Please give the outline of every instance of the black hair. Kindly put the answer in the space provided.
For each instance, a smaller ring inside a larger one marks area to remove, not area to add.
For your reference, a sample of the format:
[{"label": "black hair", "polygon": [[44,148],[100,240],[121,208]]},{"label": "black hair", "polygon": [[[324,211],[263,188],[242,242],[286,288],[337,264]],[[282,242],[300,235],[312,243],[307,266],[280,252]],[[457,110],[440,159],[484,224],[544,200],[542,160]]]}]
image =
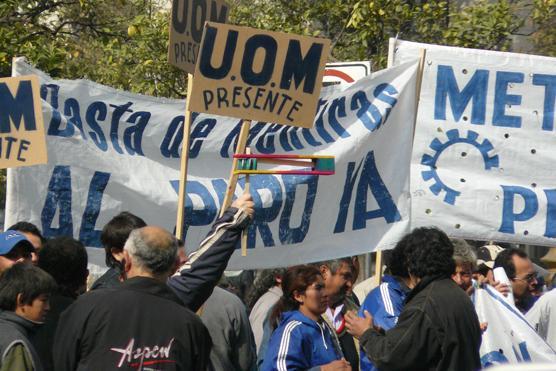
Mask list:
[{"label": "black hair", "polygon": [[444,232],[434,227],[423,227],[415,229],[410,233],[403,237],[400,243],[405,244],[405,262],[409,273],[419,278],[427,276],[438,276],[449,277],[455,272],[455,263],[452,256],[454,251],[453,244]]},{"label": "black hair", "polygon": [[45,294],[49,295],[56,291],[56,282],[50,275],[43,270],[30,264],[24,263],[18,263],[3,272],[0,278],[0,310],[15,311],[17,306],[17,295],[22,294],[21,300],[23,304],[30,304],[39,296]]},{"label": "black hair", "polygon": [[505,249],[498,253],[494,263],[494,268],[500,267],[504,268],[505,272],[509,279],[515,278],[516,272],[515,265],[513,261],[513,256],[516,255],[525,259],[529,257],[526,252],[518,248],[512,247]]},{"label": "black hair", "polygon": [[269,289],[277,285],[276,278],[281,277],[285,274],[286,270],[285,268],[277,268],[275,269],[268,269],[261,271],[254,281],[251,287],[248,291],[246,300],[247,304],[248,311],[251,311],[254,306],[261,296],[265,294]]},{"label": "black hair", "polygon": [[409,277],[408,268],[406,264],[405,257],[407,246],[408,239],[403,239],[397,243],[393,250],[385,251],[385,259],[386,265],[390,274],[394,276],[407,278]]},{"label": "black hair", "polygon": [[86,283],[88,272],[87,267],[88,259],[86,250],[81,242],[65,235],[48,240],[39,253],[39,266],[53,277],[58,285],[58,289],[60,293],[67,296],[76,297],[78,289]]},{"label": "black hair", "polygon": [[122,251],[126,241],[132,230],[144,227],[147,225],[143,219],[129,212],[124,211],[112,218],[103,228],[100,239],[105,251],[105,259],[107,267],[119,268],[120,266],[119,262],[113,257],[111,250],[113,248],[119,251]]},{"label": "black hair", "polygon": [[39,237],[42,243],[46,241],[41,232],[37,226],[29,222],[21,221],[20,221],[5,230],[11,230],[21,232],[29,233],[35,235]]}]

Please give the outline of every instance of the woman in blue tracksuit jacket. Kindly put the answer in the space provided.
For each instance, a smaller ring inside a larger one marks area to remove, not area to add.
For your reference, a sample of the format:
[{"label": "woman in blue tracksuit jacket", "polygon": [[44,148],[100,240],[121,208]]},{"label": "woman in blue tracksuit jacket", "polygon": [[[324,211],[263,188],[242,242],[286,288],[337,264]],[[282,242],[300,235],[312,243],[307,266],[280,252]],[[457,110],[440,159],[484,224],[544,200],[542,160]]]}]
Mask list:
[{"label": "woman in blue tracksuit jacket", "polygon": [[265,371],[330,370],[351,370],[349,363],[342,359],[342,354],[339,346],[334,339],[330,329],[321,318],[327,307],[327,296],[324,290],[324,283],[320,271],[315,267],[306,265],[291,267],[285,274],[282,281],[283,296],[274,308],[270,320],[275,324],[280,317],[280,323],[272,335],[269,343],[261,370]]}]

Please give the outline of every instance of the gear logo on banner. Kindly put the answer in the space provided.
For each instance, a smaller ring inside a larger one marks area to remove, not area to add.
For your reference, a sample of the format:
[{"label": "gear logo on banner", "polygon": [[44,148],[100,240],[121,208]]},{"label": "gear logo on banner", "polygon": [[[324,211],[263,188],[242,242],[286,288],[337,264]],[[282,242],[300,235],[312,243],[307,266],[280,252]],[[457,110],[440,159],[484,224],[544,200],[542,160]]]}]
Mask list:
[{"label": "gear logo on banner", "polygon": [[484,139],[480,144],[479,139],[479,133],[469,130],[466,137],[460,136],[458,129],[453,129],[446,132],[448,140],[443,143],[439,138],[435,138],[428,147],[434,151],[434,155],[424,154],[421,160],[421,164],[430,168],[421,172],[423,180],[428,181],[432,179],[433,183],[429,188],[433,194],[438,195],[443,191],[445,191],[444,202],[451,205],[455,205],[456,199],[461,193],[445,184],[440,178],[437,171],[437,162],[442,153],[448,148],[453,145],[462,143],[470,145],[476,148],[481,153],[486,170],[499,167],[499,159],[497,154],[492,156],[488,153],[494,149],[493,145],[488,139]]}]

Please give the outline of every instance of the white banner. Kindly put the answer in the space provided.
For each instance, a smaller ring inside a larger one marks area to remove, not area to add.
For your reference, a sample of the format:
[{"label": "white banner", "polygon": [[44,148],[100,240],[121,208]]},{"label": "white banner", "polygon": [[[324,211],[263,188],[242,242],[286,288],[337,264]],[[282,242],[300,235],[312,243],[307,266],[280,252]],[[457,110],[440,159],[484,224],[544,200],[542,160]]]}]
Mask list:
[{"label": "white banner", "polygon": [[[323,154],[336,156],[336,174],[328,177],[257,175],[251,177],[251,189],[257,208],[256,218],[249,230],[249,250],[247,258],[235,253],[227,269],[261,268],[290,265],[364,253],[376,249],[391,248],[409,228],[409,166],[415,106],[414,102],[416,62],[379,72],[357,82],[346,90],[323,89],[314,128],[305,129],[262,123],[253,123],[249,143],[255,154]],[[48,165],[9,170],[5,226],[20,220],[36,223],[46,236],[72,235],[91,247],[100,248],[100,230],[117,213],[127,210],[154,224],[173,230],[175,225],[183,121],[184,101],[153,98],[119,91],[84,80],[55,80],[19,60],[15,62],[14,75],[39,74],[49,157]],[[239,131],[239,120],[202,114],[196,116],[192,126],[186,209],[186,246],[189,252],[195,249],[215,219],[224,195],[234,147]],[[104,251],[93,248],[92,261],[102,264]],[[240,195],[243,184],[241,179],[236,195]]]},{"label": "white banner", "polygon": [[537,245],[554,245],[556,236],[556,174],[553,163],[556,159],[556,142],[554,112],[556,96],[556,58],[449,47],[391,40],[390,57],[396,65],[418,56],[421,49],[426,48],[426,60],[422,84],[411,169],[412,227],[436,225],[452,236],[472,239],[516,242]]},{"label": "white banner", "polygon": [[488,322],[487,330],[483,333],[480,351],[482,367],[486,367],[490,365],[505,363],[532,362],[549,362],[553,364],[556,360],[556,353],[535,331],[516,307],[507,303],[503,296],[488,285],[485,289],[477,289],[475,293],[475,307],[481,323]]}]

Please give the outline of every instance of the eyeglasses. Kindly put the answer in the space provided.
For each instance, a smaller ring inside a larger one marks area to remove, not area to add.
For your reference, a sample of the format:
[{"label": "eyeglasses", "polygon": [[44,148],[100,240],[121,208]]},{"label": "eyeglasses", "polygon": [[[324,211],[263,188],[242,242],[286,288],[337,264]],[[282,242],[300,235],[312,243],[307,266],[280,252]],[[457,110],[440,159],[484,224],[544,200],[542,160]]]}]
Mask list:
[{"label": "eyeglasses", "polygon": [[523,278],[516,277],[512,278],[512,280],[516,280],[527,281],[525,282],[531,283],[535,281],[536,279],[536,273],[531,273],[529,274]]}]

